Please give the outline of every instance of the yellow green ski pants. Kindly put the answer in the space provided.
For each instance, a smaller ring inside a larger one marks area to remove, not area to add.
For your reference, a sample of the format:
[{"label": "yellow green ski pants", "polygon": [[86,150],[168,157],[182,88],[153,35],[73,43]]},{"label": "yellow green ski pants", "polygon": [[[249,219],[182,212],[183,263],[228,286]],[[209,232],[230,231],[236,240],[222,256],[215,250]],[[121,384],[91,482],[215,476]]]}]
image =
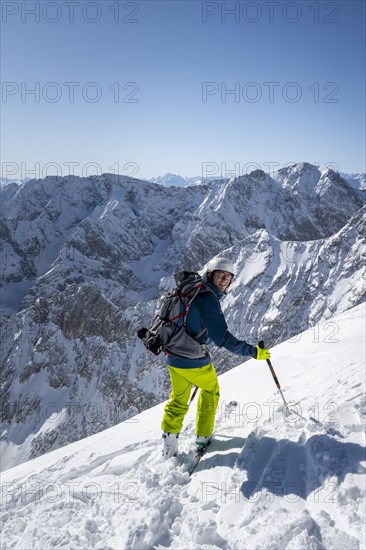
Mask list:
[{"label": "yellow green ski pants", "polygon": [[210,436],[213,432],[215,417],[220,395],[218,382],[214,366],[211,363],[203,367],[199,368],[185,369],[168,366],[170,374],[172,389],[170,400],[165,407],[162,423],[162,430],[171,433],[179,433],[182,429],[184,417],[188,410],[188,403],[193,385],[200,387],[200,392],[197,405],[196,422],[196,436]]}]

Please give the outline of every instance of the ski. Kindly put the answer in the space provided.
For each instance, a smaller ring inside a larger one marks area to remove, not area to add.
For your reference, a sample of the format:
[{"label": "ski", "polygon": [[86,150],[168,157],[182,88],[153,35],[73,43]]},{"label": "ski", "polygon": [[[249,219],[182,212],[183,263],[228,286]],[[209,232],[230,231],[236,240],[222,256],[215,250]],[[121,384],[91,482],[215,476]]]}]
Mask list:
[{"label": "ski", "polygon": [[189,472],[189,476],[191,476],[193,474],[197,467],[200,462],[201,459],[207,451],[211,443],[211,440],[210,440],[203,450],[196,450],[196,461],[193,466],[190,470]]}]

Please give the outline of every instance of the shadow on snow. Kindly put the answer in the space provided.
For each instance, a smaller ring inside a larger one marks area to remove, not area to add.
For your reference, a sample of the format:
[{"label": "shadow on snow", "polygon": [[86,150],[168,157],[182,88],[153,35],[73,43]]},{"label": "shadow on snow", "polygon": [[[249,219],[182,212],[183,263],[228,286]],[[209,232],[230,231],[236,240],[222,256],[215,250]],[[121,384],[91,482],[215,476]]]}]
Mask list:
[{"label": "shadow on snow", "polygon": [[278,440],[267,437],[259,437],[255,434],[248,437],[245,448],[239,456],[236,463],[237,467],[247,471],[247,480],[242,483],[241,490],[247,500],[259,491],[265,489],[277,496],[295,495],[304,499],[311,493],[324,485],[326,481],[332,478],[337,486],[342,482],[348,473],[357,474],[366,473],[366,468],[359,463],[366,460],[366,449],[358,444],[341,442],[325,434],[314,435],[305,441],[294,442],[286,439]]},{"label": "shadow on snow", "polygon": [[[247,478],[241,485],[240,490],[246,500],[254,497],[258,492],[265,490],[279,497],[291,495],[305,499],[313,492],[321,488],[328,487],[327,491],[333,490],[333,495],[337,491],[339,484],[344,481],[346,474],[359,474],[366,473],[366,468],[360,463],[366,460],[366,448],[354,443],[341,442],[330,436],[325,434],[314,435],[305,441],[301,439],[297,442],[286,439],[279,440],[268,437],[262,437],[253,431],[246,440],[239,438],[226,442],[216,441],[211,451],[220,451],[212,456],[210,451],[202,462],[200,469],[206,469],[219,466],[233,467],[246,472]],[[241,451],[224,454],[219,453],[233,447],[238,447],[241,439]],[[331,487],[326,484],[331,480]]]}]

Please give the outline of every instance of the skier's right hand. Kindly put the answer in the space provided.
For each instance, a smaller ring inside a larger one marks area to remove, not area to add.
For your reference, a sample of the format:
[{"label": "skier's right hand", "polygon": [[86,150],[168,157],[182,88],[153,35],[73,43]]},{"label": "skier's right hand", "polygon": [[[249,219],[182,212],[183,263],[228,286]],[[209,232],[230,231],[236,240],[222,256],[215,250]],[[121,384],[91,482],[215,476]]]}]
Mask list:
[{"label": "skier's right hand", "polygon": [[255,359],[259,360],[263,360],[270,359],[270,354],[269,349],[265,348],[264,345],[263,341],[260,341],[256,346],[256,354]]}]

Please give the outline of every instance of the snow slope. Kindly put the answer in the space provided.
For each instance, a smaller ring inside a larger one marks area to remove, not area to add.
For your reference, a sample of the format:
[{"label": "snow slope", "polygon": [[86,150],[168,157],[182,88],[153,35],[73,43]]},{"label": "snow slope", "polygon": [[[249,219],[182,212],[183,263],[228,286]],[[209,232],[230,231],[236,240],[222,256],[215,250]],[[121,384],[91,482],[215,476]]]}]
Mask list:
[{"label": "snow slope", "polygon": [[[213,444],[190,479],[187,466],[192,463],[190,448],[194,432],[194,405],[190,409],[180,438],[182,451],[178,457],[165,462],[160,458],[160,422],[164,404],[158,405],[121,424],[6,471],[2,477],[2,549],[69,549],[217,549],[275,550],[324,549],[344,550],[365,548],[365,416],[364,370],[365,362],[364,329],[365,306],[362,304],[273,348],[272,360],[286,397],[295,413],[286,419],[277,390],[265,362],[249,361],[220,377],[221,397]],[[229,405],[235,399],[237,406]]]}]

